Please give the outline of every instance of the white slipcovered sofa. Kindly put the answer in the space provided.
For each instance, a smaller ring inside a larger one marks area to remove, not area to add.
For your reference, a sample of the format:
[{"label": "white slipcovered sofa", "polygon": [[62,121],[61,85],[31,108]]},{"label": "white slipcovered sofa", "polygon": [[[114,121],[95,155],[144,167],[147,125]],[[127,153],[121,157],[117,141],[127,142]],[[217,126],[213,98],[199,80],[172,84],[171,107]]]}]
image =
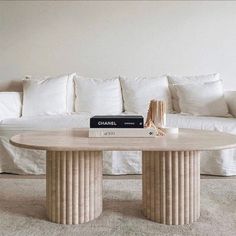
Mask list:
[{"label": "white slipcovered sofa", "polygon": [[[41,130],[51,130],[89,127],[89,119],[93,114],[102,113],[105,111],[99,112],[95,110],[91,112],[80,110],[88,102],[87,107],[92,106],[95,99],[94,107],[107,110],[111,107],[112,113],[119,113],[123,114],[138,113],[145,115],[142,106],[147,105],[142,103],[136,95],[140,92],[140,96],[144,99],[147,95],[146,102],[151,98],[155,98],[159,99],[160,97],[153,97],[152,93],[157,91],[156,89],[152,92],[150,87],[147,91],[149,95],[145,94],[145,88],[143,91],[140,87],[145,87],[145,83],[151,84],[147,77],[143,84],[138,80],[132,79],[132,86],[128,85],[121,85],[122,104],[121,111],[115,110],[114,105],[117,101],[117,93],[111,85],[95,84],[95,88],[88,95],[86,88],[88,89],[89,84],[83,85],[83,89],[77,99],[79,99],[79,104],[73,104],[72,107],[77,106],[77,111],[76,109],[69,112],[56,112],[51,114],[50,112],[42,112],[42,107],[40,106],[41,100],[33,101],[33,97],[37,91],[31,94],[24,90],[23,94],[23,81],[9,81],[0,83],[0,108],[8,110],[6,112],[12,112],[11,107],[20,107],[17,113],[16,117],[6,117],[0,112],[0,173],[5,172],[19,174],[45,174],[45,151],[21,149],[13,146],[9,143],[9,138],[17,133]],[[170,109],[167,115],[167,126],[174,127],[218,131],[236,134],[236,118],[233,117],[236,115],[236,92],[225,92],[225,96],[231,117],[223,117],[200,116],[178,113]],[[103,158],[103,173],[116,175],[123,174],[141,174],[141,153],[137,151],[105,151]],[[229,150],[203,152],[201,158],[201,174],[222,175],[227,176],[232,175],[236,175],[236,149],[227,149]],[[1,92],[6,93],[4,96],[9,95],[7,92],[13,91],[20,95],[20,105],[15,101],[11,101],[7,104],[1,104]],[[24,104],[28,103],[27,99],[40,105],[33,107],[34,104],[27,104],[28,108],[24,108]],[[45,101],[49,104],[53,98],[48,96],[45,92]],[[72,89],[74,94],[74,82],[69,85],[67,83],[67,90]],[[101,108],[97,99],[104,99]],[[36,114],[40,111],[41,113],[36,115],[30,113],[35,109]],[[71,98],[76,100],[76,96],[71,93]],[[80,104],[87,95],[87,98],[84,104]],[[109,92],[103,90],[106,85]],[[136,105],[132,104],[132,99],[137,103]],[[103,94],[111,92],[107,97]],[[161,96],[165,96],[160,90],[158,94],[162,93]],[[68,105],[68,93],[66,101]],[[51,90],[56,91],[53,86]],[[80,85],[77,84],[77,90]],[[156,87],[153,83],[152,87]],[[132,90],[128,89],[135,88]]]}]

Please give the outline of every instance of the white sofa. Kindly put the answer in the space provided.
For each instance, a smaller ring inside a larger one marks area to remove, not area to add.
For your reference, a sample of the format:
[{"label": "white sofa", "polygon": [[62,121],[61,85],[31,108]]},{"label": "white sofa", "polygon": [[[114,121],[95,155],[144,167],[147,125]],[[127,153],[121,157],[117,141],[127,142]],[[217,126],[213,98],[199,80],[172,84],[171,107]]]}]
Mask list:
[{"label": "white sofa", "polygon": [[[0,172],[4,172],[20,174],[45,174],[45,151],[21,149],[12,146],[9,142],[9,138],[13,135],[18,133],[39,130],[50,130],[88,127],[91,114],[83,112],[80,113],[36,116],[2,119],[0,122]],[[217,117],[206,117],[186,115],[170,113],[171,114],[167,114],[167,126],[206,130],[214,130],[222,132],[226,132],[236,134],[236,119],[232,117],[227,118]],[[137,151],[121,152],[123,151],[112,151],[110,152],[104,152],[104,159],[103,173],[116,175],[123,174],[141,174],[141,153]],[[232,175],[236,175],[236,149],[227,149],[229,150],[219,151],[203,152],[201,159],[201,174],[222,175],[227,176]],[[0,82],[0,91],[22,91],[22,81],[12,81],[10,82]],[[226,92],[226,97],[229,108],[232,114],[235,114],[235,104],[236,92]]]}]

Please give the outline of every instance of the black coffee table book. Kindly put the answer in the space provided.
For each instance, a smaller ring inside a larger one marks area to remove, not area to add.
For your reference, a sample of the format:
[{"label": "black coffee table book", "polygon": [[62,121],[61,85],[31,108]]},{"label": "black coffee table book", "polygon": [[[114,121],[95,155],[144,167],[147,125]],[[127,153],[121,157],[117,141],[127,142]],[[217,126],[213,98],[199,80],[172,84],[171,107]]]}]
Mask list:
[{"label": "black coffee table book", "polygon": [[98,115],[90,118],[90,128],[144,128],[144,119],[142,116],[134,115],[126,115],[128,116],[121,115],[117,115],[111,116],[113,115],[108,116]]},{"label": "black coffee table book", "polygon": [[111,137],[121,138],[142,137],[155,137],[155,130],[152,128],[144,128],[144,119],[142,116],[134,115],[129,115],[125,116],[123,115],[120,115],[116,116],[95,116],[90,118],[90,122],[89,137],[94,138],[113,138]]}]

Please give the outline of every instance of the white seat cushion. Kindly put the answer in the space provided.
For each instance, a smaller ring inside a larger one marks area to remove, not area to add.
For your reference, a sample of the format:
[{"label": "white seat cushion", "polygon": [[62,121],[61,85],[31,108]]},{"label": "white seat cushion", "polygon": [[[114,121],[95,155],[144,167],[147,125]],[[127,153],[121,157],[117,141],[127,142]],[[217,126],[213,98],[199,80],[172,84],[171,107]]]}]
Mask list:
[{"label": "white seat cushion", "polygon": [[189,115],[173,114],[167,114],[167,120],[166,122],[168,127],[175,127],[193,129],[205,130],[209,130],[229,133],[236,134],[236,119],[234,118],[213,117],[193,116]]},{"label": "white seat cushion", "polygon": [[59,129],[82,128],[89,127],[89,121],[90,115],[85,113],[80,113],[82,114],[64,115],[42,116],[26,117],[22,117],[18,119],[6,119],[1,121],[0,124],[0,135],[3,136],[11,137],[11,136],[20,132],[26,131],[43,130],[55,130]]}]

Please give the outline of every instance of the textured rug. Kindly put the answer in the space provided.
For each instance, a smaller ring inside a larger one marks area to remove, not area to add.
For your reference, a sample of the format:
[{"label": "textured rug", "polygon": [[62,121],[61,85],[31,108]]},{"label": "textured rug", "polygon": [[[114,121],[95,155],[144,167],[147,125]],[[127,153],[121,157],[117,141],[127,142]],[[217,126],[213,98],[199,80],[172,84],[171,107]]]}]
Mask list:
[{"label": "textured rug", "polygon": [[111,236],[116,235],[193,235],[210,235],[214,236],[218,235],[231,236],[236,235],[236,179],[228,180],[205,179],[201,180],[201,216],[199,220],[191,225],[179,226],[169,226],[156,223],[148,220],[142,215],[141,208],[141,180],[132,180],[128,179],[118,180],[104,180],[104,210],[102,215],[94,221],[85,224],[68,226],[55,224],[47,221],[45,211],[45,180],[39,179],[0,179],[0,235],[3,236],[32,236],[47,235],[51,236],[58,235],[62,236],[71,235],[89,236],[92,235],[107,235]]}]

